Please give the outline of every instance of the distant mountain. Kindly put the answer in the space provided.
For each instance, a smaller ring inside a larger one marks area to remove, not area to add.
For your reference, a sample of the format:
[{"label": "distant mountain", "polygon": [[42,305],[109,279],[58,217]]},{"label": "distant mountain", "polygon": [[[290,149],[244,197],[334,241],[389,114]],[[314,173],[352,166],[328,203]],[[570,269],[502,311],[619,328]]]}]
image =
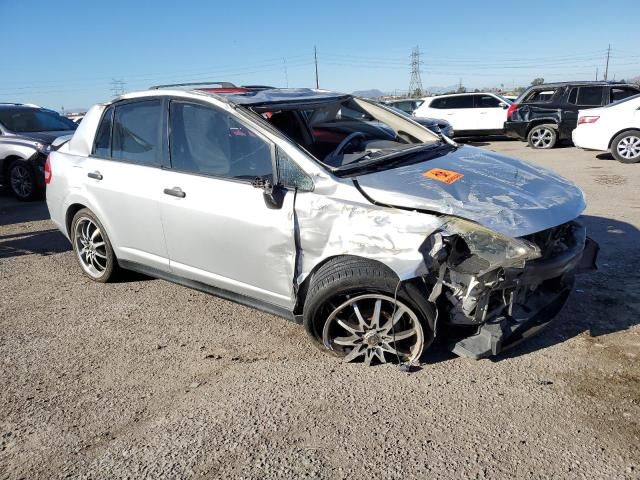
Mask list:
[{"label": "distant mountain", "polygon": [[365,98],[376,98],[384,96],[385,94],[381,91],[377,89],[370,89],[368,90],[364,90],[354,91],[352,95]]}]

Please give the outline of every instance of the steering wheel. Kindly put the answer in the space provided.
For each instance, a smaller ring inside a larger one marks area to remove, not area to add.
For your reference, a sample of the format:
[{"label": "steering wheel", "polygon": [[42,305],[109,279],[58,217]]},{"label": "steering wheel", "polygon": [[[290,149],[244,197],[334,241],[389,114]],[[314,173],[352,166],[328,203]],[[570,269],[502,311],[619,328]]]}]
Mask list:
[{"label": "steering wheel", "polygon": [[331,160],[342,154],[347,148],[349,146],[357,140],[364,141],[367,137],[361,132],[353,132],[343,139],[336,148],[336,149],[327,156],[325,160],[326,163],[330,163],[330,159]]}]

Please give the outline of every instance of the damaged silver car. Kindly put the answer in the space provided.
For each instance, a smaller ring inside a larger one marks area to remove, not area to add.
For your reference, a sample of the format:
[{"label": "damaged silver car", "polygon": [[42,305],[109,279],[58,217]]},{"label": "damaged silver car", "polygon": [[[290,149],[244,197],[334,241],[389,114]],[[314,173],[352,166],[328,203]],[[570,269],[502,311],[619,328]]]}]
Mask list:
[{"label": "damaged silver car", "polygon": [[227,92],[186,86],[154,89],[128,94],[91,108],[69,142],[50,155],[46,164],[47,202],[52,219],[71,243],[82,271],[98,283],[112,280],[120,269],[131,269],[230,299],[301,323],[316,344],[348,361],[374,363],[418,361],[437,335],[445,333],[455,354],[478,358],[494,355],[545,326],[560,310],[569,295],[575,272],[595,267],[597,245],[588,238],[579,217],[585,206],[584,194],[574,184],[545,169],[491,152],[458,144],[381,105],[348,95],[309,89],[232,89]]}]

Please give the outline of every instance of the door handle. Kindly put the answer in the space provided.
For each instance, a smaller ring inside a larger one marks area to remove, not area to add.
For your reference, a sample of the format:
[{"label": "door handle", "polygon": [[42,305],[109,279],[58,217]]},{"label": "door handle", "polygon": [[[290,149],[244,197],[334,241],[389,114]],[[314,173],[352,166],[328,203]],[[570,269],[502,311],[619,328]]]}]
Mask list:
[{"label": "door handle", "polygon": [[164,193],[168,195],[180,198],[184,198],[186,197],[186,193],[179,187],[174,187],[170,189],[168,188],[164,188]]},{"label": "door handle", "polygon": [[98,171],[93,171],[95,172],[90,172],[86,175],[90,178],[98,180],[102,180],[103,179],[103,175]]}]

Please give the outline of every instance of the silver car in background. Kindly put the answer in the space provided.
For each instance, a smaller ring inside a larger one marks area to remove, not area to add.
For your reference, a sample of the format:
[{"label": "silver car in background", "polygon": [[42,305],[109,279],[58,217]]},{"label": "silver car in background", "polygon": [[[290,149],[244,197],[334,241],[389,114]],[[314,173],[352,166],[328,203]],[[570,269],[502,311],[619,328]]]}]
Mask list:
[{"label": "silver car in background", "polygon": [[70,141],[50,155],[46,166],[47,202],[52,219],[71,243],[83,272],[97,282],[111,281],[121,268],[135,270],[230,299],[300,322],[317,345],[347,360],[371,363],[416,362],[446,325],[454,353],[475,358],[493,355],[548,323],[564,304],[577,269],[594,265],[597,250],[578,218],[585,207],[584,195],[574,184],[544,169],[491,152],[457,144],[374,102],[324,90],[282,89],[221,93],[212,90],[167,88],[128,94],[90,109]]}]

